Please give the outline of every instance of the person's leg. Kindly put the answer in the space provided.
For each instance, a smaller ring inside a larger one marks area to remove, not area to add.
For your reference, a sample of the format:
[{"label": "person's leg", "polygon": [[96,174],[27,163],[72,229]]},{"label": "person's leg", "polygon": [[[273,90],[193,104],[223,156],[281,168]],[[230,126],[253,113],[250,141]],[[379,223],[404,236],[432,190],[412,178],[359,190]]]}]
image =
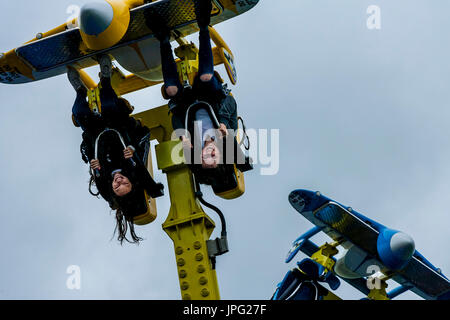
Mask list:
[{"label": "person's leg", "polygon": [[199,35],[199,76],[200,80],[205,82],[209,81],[213,78],[214,72],[214,66],[212,50],[211,41],[208,27],[210,23],[210,16],[212,9],[212,5],[211,0],[199,0],[195,2],[195,8],[197,19],[197,23],[200,30]]},{"label": "person's leg", "polygon": [[165,22],[162,17],[155,13],[150,13],[145,15],[145,19],[147,26],[151,29],[155,36],[160,42],[160,51],[161,57],[165,91],[170,98],[175,97],[177,93],[182,91],[183,87],[180,81],[175,60],[170,42],[170,31],[167,27]]},{"label": "person's leg", "polygon": [[86,99],[87,95],[87,89],[84,87],[82,87],[77,90],[77,94],[76,99],[73,106],[72,111],[75,121],[82,129],[84,132],[89,126],[90,120],[93,116],[93,114],[89,107],[89,105]]},{"label": "person's leg", "polygon": [[128,116],[124,109],[116,93],[111,84],[111,69],[112,67],[110,59],[106,54],[99,59],[101,72],[100,73],[100,82],[101,86],[100,90],[101,112],[103,117],[107,119],[116,119],[124,116]]},{"label": "person's leg", "polygon": [[212,48],[210,35],[208,27],[209,27],[211,18],[212,4],[211,0],[199,0],[195,2],[195,8],[198,26],[200,30],[199,35],[199,70],[196,82],[201,88],[201,89],[211,93],[218,93],[222,91],[222,86],[219,80],[214,75],[214,64]]},{"label": "person's leg", "polygon": [[197,86],[204,92],[217,93],[222,92],[222,86],[219,80],[214,75],[214,65],[212,49],[210,36],[208,26],[200,28],[199,43],[200,41],[199,54],[199,71],[195,81]]},{"label": "person's leg", "polygon": [[160,47],[164,84],[166,92],[169,97],[175,97],[178,93],[182,91],[183,87],[180,81],[175,60],[170,42],[169,37],[165,37],[160,43]]},{"label": "person's leg", "polygon": [[101,83],[100,93],[100,97],[102,109],[102,113],[104,112],[108,112],[113,111],[117,108],[118,102],[118,97],[111,84],[111,78],[101,78],[100,85]]}]

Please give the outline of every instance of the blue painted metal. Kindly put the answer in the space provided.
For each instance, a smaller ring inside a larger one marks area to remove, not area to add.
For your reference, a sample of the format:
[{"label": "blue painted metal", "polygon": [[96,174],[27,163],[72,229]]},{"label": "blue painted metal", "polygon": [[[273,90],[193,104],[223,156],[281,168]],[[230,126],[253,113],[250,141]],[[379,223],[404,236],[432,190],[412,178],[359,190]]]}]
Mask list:
[{"label": "blue painted metal", "polygon": [[300,250],[302,245],[303,245],[304,241],[309,239],[323,230],[319,227],[314,227],[302,235],[293,242],[293,245],[291,249],[288,253],[288,255],[285,261],[287,263],[291,262],[292,260]]},{"label": "blue painted metal", "polygon": [[396,297],[405,292],[409,291],[412,287],[410,286],[400,286],[396,288],[387,293],[388,298],[391,299],[395,298]]},{"label": "blue painted metal", "polygon": [[[383,267],[381,271],[386,272],[396,271],[391,279],[402,285],[411,286],[412,291],[426,299],[436,299],[447,296],[450,291],[450,283],[440,270],[434,266],[415,249],[413,257],[404,264],[404,260],[388,256],[393,252],[382,247],[388,245],[393,236],[397,234],[395,230],[390,229],[383,225],[341,204],[318,193],[307,190],[295,190],[290,194],[289,199],[294,208],[333,239],[336,240],[343,237],[367,253],[373,259],[378,260]],[[308,240],[303,240],[299,249],[310,256],[319,248]],[[366,282],[363,278],[352,281],[344,280],[350,283],[364,294],[368,293]],[[396,251],[400,257],[407,251]],[[392,294],[400,294],[400,288],[399,291]],[[380,239],[380,246],[376,245]]]}]

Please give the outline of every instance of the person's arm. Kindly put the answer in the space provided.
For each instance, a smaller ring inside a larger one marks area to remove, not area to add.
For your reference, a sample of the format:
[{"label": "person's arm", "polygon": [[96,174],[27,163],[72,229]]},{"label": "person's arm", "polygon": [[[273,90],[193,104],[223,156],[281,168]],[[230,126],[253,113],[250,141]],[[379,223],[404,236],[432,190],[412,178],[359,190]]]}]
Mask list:
[{"label": "person's arm", "polygon": [[95,153],[92,139],[87,132],[84,132],[82,136],[83,138],[82,142],[80,146],[80,151],[82,155],[82,160],[86,163],[90,163],[90,161],[94,159],[94,153]]},{"label": "person's arm", "polygon": [[218,115],[218,120],[220,124],[220,131],[225,133],[226,129],[230,129],[237,130],[237,104],[235,98],[229,95],[221,101],[219,105]]},{"label": "person's arm", "polygon": [[186,113],[179,109],[181,108],[178,107],[172,110],[172,125],[174,130],[177,130],[186,129],[185,126],[185,121]]},{"label": "person's arm", "polygon": [[141,164],[138,164],[135,171],[141,185],[147,192],[150,197],[155,198],[165,195],[164,194],[163,188],[164,189],[163,185],[160,183],[155,182],[153,178],[148,171],[146,167]]}]

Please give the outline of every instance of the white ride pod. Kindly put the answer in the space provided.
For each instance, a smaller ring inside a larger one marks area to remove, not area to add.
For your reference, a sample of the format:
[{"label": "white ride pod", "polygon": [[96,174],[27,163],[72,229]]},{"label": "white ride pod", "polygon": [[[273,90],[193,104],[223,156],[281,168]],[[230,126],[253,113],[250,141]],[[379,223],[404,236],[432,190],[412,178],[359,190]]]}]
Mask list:
[{"label": "white ride pod", "polygon": [[354,279],[373,275],[375,273],[381,270],[382,268],[378,261],[369,257],[364,251],[355,246],[351,246],[345,253],[344,256],[338,259],[334,267],[334,272],[343,278],[350,279]]},{"label": "white ride pod", "polygon": [[113,50],[110,53],[123,68],[132,73],[146,80],[153,81],[162,81],[163,79],[160,50],[159,42],[152,39],[148,39],[143,41]]}]

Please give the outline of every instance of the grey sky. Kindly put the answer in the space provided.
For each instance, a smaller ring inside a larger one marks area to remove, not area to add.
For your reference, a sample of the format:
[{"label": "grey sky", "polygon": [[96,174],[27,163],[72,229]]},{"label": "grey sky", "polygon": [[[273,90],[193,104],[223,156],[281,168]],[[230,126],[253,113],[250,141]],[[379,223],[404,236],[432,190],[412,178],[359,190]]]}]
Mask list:
[{"label": "grey sky", "polygon": [[[233,88],[241,114],[250,128],[280,129],[280,172],[274,176],[260,176],[257,169],[246,176],[247,193],[241,198],[233,201],[216,200],[209,191],[205,198],[222,208],[228,221],[230,253],[218,259],[218,280],[223,299],[269,299],[277,283],[294,264],[285,264],[284,259],[292,241],[313,226],[288,205],[287,197],[290,191],[299,188],[316,190],[386,225],[410,234],[415,240],[417,249],[448,275],[450,271],[450,259],[446,245],[449,239],[448,196],[450,192],[450,122],[449,96],[450,70],[448,36],[450,3],[445,0],[424,1],[344,0],[261,0],[257,7],[241,16],[216,27],[235,53],[239,77],[238,85]],[[90,196],[87,189],[88,171],[79,154],[81,131],[72,125],[70,117],[75,94],[64,76],[21,86],[0,85],[0,165],[2,169],[0,238],[1,246],[0,281],[0,299],[180,299],[172,242],[161,229],[169,208],[169,198],[158,199],[159,216],[156,222],[137,231],[146,239],[139,247],[128,245],[121,247],[112,238],[114,220],[106,203]],[[71,4],[82,4],[89,1],[64,0],[2,1],[0,16],[0,51],[7,51],[67,20],[66,8]],[[163,104],[158,87],[126,96],[138,111]],[[66,289],[66,268],[70,265],[81,266],[82,288],[79,292]],[[374,4],[381,7],[382,29],[374,31],[366,29],[367,7]],[[356,299],[362,296],[344,284],[337,294],[345,298]],[[166,183],[165,177],[157,171],[156,179]],[[415,294],[404,294],[403,298],[416,299]],[[318,242],[328,240],[325,236],[317,236]]]}]

